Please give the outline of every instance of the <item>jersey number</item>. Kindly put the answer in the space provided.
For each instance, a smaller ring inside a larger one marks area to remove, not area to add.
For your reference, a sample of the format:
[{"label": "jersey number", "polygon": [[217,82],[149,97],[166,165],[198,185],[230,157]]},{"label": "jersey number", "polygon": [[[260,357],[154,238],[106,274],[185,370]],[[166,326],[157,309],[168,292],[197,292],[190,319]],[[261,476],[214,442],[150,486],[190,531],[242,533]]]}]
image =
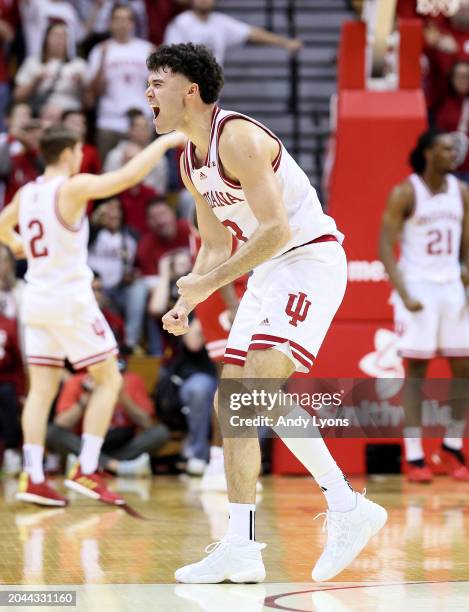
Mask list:
[{"label": "jersey number", "polygon": [[233,233],[237,240],[245,242],[249,241],[248,240],[243,234],[241,228],[233,221],[228,219],[222,222],[222,224],[227,228],[231,229]]},{"label": "jersey number", "polygon": [[48,255],[48,250],[46,246],[41,242],[44,237],[44,230],[42,222],[36,219],[30,221],[28,225],[28,229],[33,230],[35,235],[32,236],[30,242],[30,248],[33,259],[34,258],[44,257]]},{"label": "jersey number", "polygon": [[450,255],[452,252],[453,244],[452,233],[451,229],[447,229],[447,231],[445,232],[438,230],[430,230],[427,234],[429,241],[427,244],[427,253],[431,255]]}]

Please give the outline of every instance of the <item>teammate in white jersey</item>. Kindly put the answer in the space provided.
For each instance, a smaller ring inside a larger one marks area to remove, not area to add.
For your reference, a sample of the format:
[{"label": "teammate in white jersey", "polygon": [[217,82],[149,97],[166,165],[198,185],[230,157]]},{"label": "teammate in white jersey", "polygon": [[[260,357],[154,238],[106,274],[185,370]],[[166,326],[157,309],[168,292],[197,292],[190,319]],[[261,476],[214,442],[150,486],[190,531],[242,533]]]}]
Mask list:
[{"label": "teammate in white jersey", "polygon": [[[455,167],[455,152],[451,136],[432,131],[422,134],[409,160],[415,173],[392,190],[383,219],[380,246],[380,255],[394,288],[392,299],[400,353],[406,360],[408,381],[404,387],[404,404],[406,415],[404,438],[406,458],[409,463],[408,479],[417,482],[431,482],[433,473],[424,460],[421,424],[422,386],[430,359],[439,356],[447,357],[454,378],[450,390],[450,398],[463,398],[467,395],[461,380],[469,377],[469,316],[461,264],[469,265],[469,193],[467,185],[459,181],[450,173]],[[452,415],[437,461],[446,463],[449,472],[458,480],[469,481],[469,473],[462,452],[467,406],[463,399],[452,399]],[[397,262],[392,249],[400,238],[400,258]]]},{"label": "teammate in white jersey", "polygon": [[[198,223],[202,244],[192,273],[178,281],[180,300],[163,318],[164,328],[176,335],[187,333],[189,312],[215,291],[253,269],[230,332],[222,379],[288,378],[296,371],[308,372],[343,296],[346,283],[346,259],[341,245],[342,235],[336,228],[334,220],[323,213],[315,191],[302,171],[275,136],[266,128],[248,117],[220,109],[216,104],[223,82],[222,70],[207,48],[190,44],[160,47],[146,62],[149,70],[147,98],[154,111],[154,124],[158,134],[177,129],[187,135],[190,141],[181,160],[181,171],[184,183],[195,199]],[[233,581],[238,582],[258,582],[266,578],[261,552],[265,545],[256,543],[254,526],[256,483],[260,467],[259,439],[224,437],[224,456],[230,506],[229,532],[203,561],[176,570],[176,580],[189,583]],[[328,505],[328,538],[326,549],[313,570],[314,580],[328,580],[345,568],[386,521],[386,511],[351,489],[320,436],[310,423],[310,438],[284,438],[285,443],[312,474],[325,493]],[[232,234],[245,244],[232,255]],[[219,418],[230,409],[216,402]],[[309,417],[304,410],[294,407],[293,414]]]},{"label": "teammate in white jersey", "polygon": [[[77,369],[87,368],[95,384],[84,417],[81,454],[65,483],[69,488],[95,499],[112,504],[124,504],[124,499],[109,490],[97,472],[99,452],[111,418],[121,383],[115,355],[117,351],[115,339],[94,298],[91,287],[92,273],[87,264],[88,224],[85,207],[88,200],[108,197],[131,187],[143,179],[168,148],[181,142],[181,135],[167,135],[157,140],[119,170],[102,175],[78,174],[82,157],[82,147],[77,135],[60,124],[45,131],[39,143],[46,166],[44,175],[20,189],[12,201],[0,214],[0,240],[8,245],[16,256],[26,255],[28,263],[22,320],[25,327],[25,348],[28,364],[30,388],[22,414],[24,466],[17,497],[23,501],[46,505],[65,506],[68,500],[46,483],[43,471],[43,455],[47,421],[52,402],[58,390],[65,358]],[[20,236],[13,230],[19,224]]]}]

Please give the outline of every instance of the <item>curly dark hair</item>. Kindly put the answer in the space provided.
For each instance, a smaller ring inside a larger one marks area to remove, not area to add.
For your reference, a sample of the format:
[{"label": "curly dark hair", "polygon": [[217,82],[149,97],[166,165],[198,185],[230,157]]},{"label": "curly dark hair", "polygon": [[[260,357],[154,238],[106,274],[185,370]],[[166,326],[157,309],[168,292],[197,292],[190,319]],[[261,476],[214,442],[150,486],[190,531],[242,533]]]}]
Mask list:
[{"label": "curly dark hair", "polygon": [[409,163],[416,174],[421,175],[425,171],[426,165],[425,151],[433,147],[439,137],[446,133],[435,128],[432,128],[421,134],[417,142],[416,146],[411,153],[409,157]]},{"label": "curly dark hair", "polygon": [[208,105],[216,102],[224,83],[223,71],[210,50],[205,45],[186,44],[162,45],[147,58],[147,67],[149,71],[156,71],[162,68],[168,68],[174,73],[182,74],[192,82],[198,84],[202,101]]}]

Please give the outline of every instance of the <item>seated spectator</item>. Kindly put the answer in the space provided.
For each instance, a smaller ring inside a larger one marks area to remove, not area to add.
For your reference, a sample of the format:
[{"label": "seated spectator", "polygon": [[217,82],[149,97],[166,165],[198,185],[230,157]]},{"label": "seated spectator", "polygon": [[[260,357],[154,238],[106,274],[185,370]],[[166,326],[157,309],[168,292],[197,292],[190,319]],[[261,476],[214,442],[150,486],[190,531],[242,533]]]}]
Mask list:
[{"label": "seated spectator", "polygon": [[208,46],[213,52],[218,62],[222,65],[228,48],[248,42],[279,46],[291,52],[296,52],[303,46],[299,39],[291,39],[245,23],[219,12],[214,11],[215,0],[191,0],[190,5],[191,9],[184,12],[171,21],[166,30],[164,40],[166,44],[188,43],[201,44]]},{"label": "seated spectator", "polygon": [[[167,411],[182,412],[187,425],[188,435],[184,448],[184,453],[187,460],[186,471],[192,475],[201,475],[207,464],[210,452],[210,434],[213,400],[217,382],[215,365],[208,357],[200,323],[196,318],[192,318],[188,333],[179,337],[170,336],[165,334],[170,344],[170,355],[160,372],[160,381],[157,386],[156,396],[157,400],[157,409],[162,419],[169,416],[168,426],[175,422]],[[159,282],[152,294],[149,305],[150,313],[159,319],[174,305],[178,298],[178,292],[176,282],[180,277],[189,273],[192,267],[190,253],[184,249],[161,257],[159,267]],[[174,405],[168,405],[172,401]]]},{"label": "seated spectator", "polygon": [[70,59],[67,41],[67,30],[65,25],[61,23],[53,23],[47,28],[40,55],[27,57],[19,69],[15,79],[14,99],[18,102],[29,101],[35,114],[39,115],[46,104],[50,104],[60,109],[60,113],[67,109],[81,109],[84,99],[85,79],[87,68],[86,62],[80,58]]},{"label": "seated spectator", "polygon": [[131,6],[115,4],[112,10],[110,22],[111,38],[94,47],[89,57],[89,93],[97,103],[97,145],[103,160],[109,151],[117,145],[120,140],[125,138],[128,127],[125,113],[131,108],[137,108],[151,118],[151,112],[145,97],[147,73],[146,60],[154,48],[149,42],[134,37],[135,19]]},{"label": "seated spectator", "polygon": [[127,349],[131,352],[137,347],[141,336],[148,292],[146,284],[136,273],[134,264],[137,247],[137,240],[135,236],[123,222],[122,206],[118,198],[112,198],[93,213],[92,220],[92,236],[89,251],[88,263],[93,270],[99,273],[105,293],[111,304],[123,314],[125,322],[125,333]]},{"label": "seated spectator", "polygon": [[4,183],[3,201],[2,205],[10,202],[17,190],[28,182],[36,179],[42,172],[44,167],[39,156],[39,139],[42,132],[42,122],[31,118],[31,108],[25,104],[12,104],[8,110],[7,118],[8,132],[0,137],[0,178]]},{"label": "seated spectator", "polygon": [[109,308],[109,301],[104,292],[103,285],[100,275],[96,272],[94,272],[94,277],[92,283],[92,288],[94,295],[99,307],[111,329],[116,339],[118,345],[121,349],[126,346],[125,337],[125,332],[124,323],[120,315]]},{"label": "seated spectator", "polygon": [[20,448],[21,434],[19,419],[20,407],[25,391],[25,379],[16,320],[6,316],[3,309],[4,303],[0,303],[0,428],[4,446],[3,465],[2,469],[5,474],[14,475],[20,473],[22,464]]},{"label": "seated spectator", "polygon": [[[137,145],[142,148],[146,147],[151,141],[153,137],[153,131],[148,116],[138,109],[130,109],[127,113],[129,124],[127,138],[121,142],[108,153],[104,162],[104,172],[115,171],[124,165],[125,159],[129,157],[128,146],[131,143]],[[163,157],[155,166],[149,175],[143,179],[143,184],[151,188],[159,194],[165,194],[168,188],[169,171],[167,158]]]},{"label": "seated spectator", "polygon": [[[449,93],[444,99],[438,108],[435,115],[436,125],[441,131],[449,133],[455,133],[465,135],[465,139],[466,143],[465,147],[467,150],[467,138],[469,135],[469,61],[460,61],[455,64],[451,71],[449,79]],[[457,169],[456,174],[462,179],[469,183],[469,154],[466,152],[465,158]]]},{"label": "seated spectator", "polygon": [[[144,381],[135,373],[123,372],[123,385],[112,418],[109,430],[104,440],[99,460],[99,464],[101,468],[122,476],[142,476],[151,475],[150,455],[156,455],[170,437],[166,425],[156,423],[154,407],[146,391]],[[64,457],[70,454],[79,455],[81,443],[80,436],[84,414],[93,388],[93,380],[86,374],[76,374],[66,381],[59,395],[56,407],[56,415],[52,424],[48,426],[47,446]]]},{"label": "seated spectator", "polygon": [[147,277],[158,276],[159,262],[162,256],[168,252],[183,248],[189,249],[191,230],[189,222],[185,219],[177,219],[174,210],[168,205],[164,199],[158,199],[148,205],[147,212],[147,224],[149,231],[140,239],[137,254],[137,265],[140,271]]},{"label": "seated spectator", "polygon": [[27,55],[38,57],[41,55],[41,48],[47,28],[53,23],[64,23],[67,29],[68,47],[68,56],[71,58],[75,57],[77,45],[84,35],[84,30],[78,15],[72,3],[65,0],[21,0],[20,5],[21,19],[25,38]]},{"label": "seated spectator", "polygon": [[2,1],[0,3],[0,131],[4,131],[5,127],[4,122],[5,111],[10,99],[10,86],[9,82],[10,78],[9,70],[10,50],[16,34],[19,29],[20,23],[19,9],[17,0]]}]

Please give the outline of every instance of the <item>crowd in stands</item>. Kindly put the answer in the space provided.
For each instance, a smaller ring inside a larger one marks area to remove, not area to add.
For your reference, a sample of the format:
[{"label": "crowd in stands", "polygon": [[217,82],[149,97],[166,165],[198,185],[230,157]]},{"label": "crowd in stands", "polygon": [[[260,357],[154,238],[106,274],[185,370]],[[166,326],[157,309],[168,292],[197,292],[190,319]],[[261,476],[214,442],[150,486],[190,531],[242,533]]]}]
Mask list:
[{"label": "crowd in stands", "polygon": [[439,14],[435,15],[430,12],[423,14],[416,0],[398,0],[397,13],[399,18],[417,18],[423,21],[424,47],[423,69],[424,77],[423,87],[425,92],[430,124],[439,129],[453,134],[458,154],[459,164],[457,171],[459,178],[469,182],[469,157],[468,153],[469,119],[469,0],[460,0],[458,10],[452,15]]},{"label": "crowd in stands", "polygon": [[[155,138],[151,110],[145,98],[148,55],[161,43],[195,42],[208,45],[222,63],[229,47],[249,42],[276,45],[294,53],[302,43],[252,26],[214,10],[216,0],[0,0],[0,208],[7,206],[19,188],[40,176],[44,168],[39,152],[39,139],[44,128],[61,122],[79,134],[83,144],[82,172],[98,173],[117,170]],[[150,456],[155,457],[170,437],[169,428],[187,430],[183,450],[190,473],[200,474],[209,456],[209,435],[216,371],[205,350],[200,325],[194,317],[185,338],[169,338],[161,327],[160,318],[177,297],[175,279],[191,270],[192,258],[189,254],[193,215],[193,199],[182,188],[179,173],[179,152],[170,152],[140,184],[108,200],[88,203],[90,226],[89,264],[94,272],[93,291],[119,343],[123,369],[129,356],[147,354],[162,359],[160,383],[156,390],[156,409],[141,378],[128,370],[124,374],[124,382],[100,461],[102,467],[118,475],[150,473]],[[4,451],[3,472],[14,474],[20,470],[20,413],[26,386],[19,317],[25,262],[15,262],[7,248],[0,245],[0,422]],[[51,415],[48,437],[49,449],[63,458],[78,453],[81,420],[90,392],[90,379],[83,373],[67,374]],[[173,398],[171,410],[166,410],[169,397]]]}]

